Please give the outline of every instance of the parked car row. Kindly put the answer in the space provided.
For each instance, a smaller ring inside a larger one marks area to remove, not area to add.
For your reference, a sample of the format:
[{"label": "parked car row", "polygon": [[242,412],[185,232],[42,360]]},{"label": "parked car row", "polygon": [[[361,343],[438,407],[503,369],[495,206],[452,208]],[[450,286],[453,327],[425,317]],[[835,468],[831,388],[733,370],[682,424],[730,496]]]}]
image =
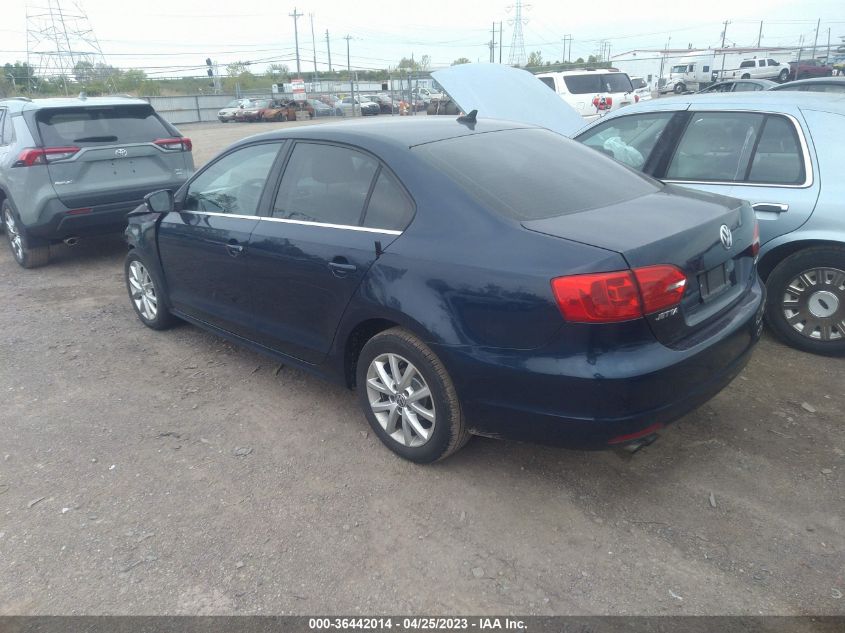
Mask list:
[{"label": "parked car row", "polygon": [[319,99],[307,99],[303,101],[271,99],[244,99],[233,101],[218,112],[218,121],[223,122],[292,121],[305,116],[310,119],[327,116],[343,116],[344,112],[340,105],[330,105]]},{"label": "parked car row", "polygon": [[697,92],[696,94],[720,93],[727,92],[753,92],[765,90],[788,91],[833,92],[845,92],[845,77],[825,77],[804,79],[782,83],[762,79],[740,79],[717,82]]}]

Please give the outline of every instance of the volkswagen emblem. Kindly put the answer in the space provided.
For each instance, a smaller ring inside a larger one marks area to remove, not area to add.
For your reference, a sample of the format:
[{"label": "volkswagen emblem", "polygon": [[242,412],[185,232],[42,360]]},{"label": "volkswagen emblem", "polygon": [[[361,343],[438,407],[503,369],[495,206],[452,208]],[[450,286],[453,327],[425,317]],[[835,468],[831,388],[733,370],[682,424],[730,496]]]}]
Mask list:
[{"label": "volkswagen emblem", "polygon": [[728,226],[723,224],[720,228],[719,231],[720,240],[724,248],[728,251],[732,246],[732,235],[731,231]]},{"label": "volkswagen emblem", "polygon": [[119,148],[115,150],[115,157],[119,158],[123,158],[127,156],[128,154],[127,150],[124,148]]}]

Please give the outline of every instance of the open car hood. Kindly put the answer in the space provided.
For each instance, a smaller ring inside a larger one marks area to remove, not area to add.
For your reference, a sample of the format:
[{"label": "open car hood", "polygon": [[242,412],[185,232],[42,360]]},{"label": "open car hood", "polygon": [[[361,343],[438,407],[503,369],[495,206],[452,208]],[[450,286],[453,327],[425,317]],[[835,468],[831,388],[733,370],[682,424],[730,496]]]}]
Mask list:
[{"label": "open car hood", "polygon": [[440,84],[463,112],[468,113],[476,108],[480,117],[510,120],[540,126],[569,137],[586,125],[584,119],[552,90],[529,72],[503,65],[487,63],[459,64],[433,73],[433,78]]}]

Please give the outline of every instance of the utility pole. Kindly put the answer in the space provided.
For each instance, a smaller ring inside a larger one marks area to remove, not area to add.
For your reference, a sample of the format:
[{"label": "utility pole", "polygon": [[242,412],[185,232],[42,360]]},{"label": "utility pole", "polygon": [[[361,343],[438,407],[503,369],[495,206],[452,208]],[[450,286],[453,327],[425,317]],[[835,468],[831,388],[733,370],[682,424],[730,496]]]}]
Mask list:
[{"label": "utility pole", "polygon": [[296,54],[297,74],[298,78],[301,78],[300,56],[298,38],[298,18],[303,16],[303,13],[298,13],[295,6],[294,12],[288,15],[294,19],[295,36]]},{"label": "utility pole", "polygon": [[827,45],[827,53],[825,63],[830,66],[830,42],[831,30],[832,29],[828,28]]},{"label": "utility pole", "polygon": [[721,73],[719,79],[723,78],[725,66],[726,59],[725,46],[726,38],[726,34],[727,28],[731,21],[726,20],[723,24],[724,26],[722,34],[722,41],[721,45],[723,58],[722,61]]},{"label": "utility pole", "polygon": [[348,72],[350,80],[350,86],[352,102],[352,110],[353,118],[356,114],[355,94],[353,77],[351,71],[350,43],[350,40],[353,38],[348,34],[343,38],[346,40],[347,48],[347,64]]},{"label": "utility pole", "polygon": [[502,54],[503,32],[503,23],[504,22],[500,21],[499,26],[499,56],[498,61],[500,65],[502,62]]},{"label": "utility pole", "polygon": [[496,62],[495,61],[496,37],[496,25],[493,21],[492,32],[492,38],[489,44],[490,52],[489,58],[490,63]]},{"label": "utility pole", "polygon": [[327,45],[328,61],[329,71],[331,74],[332,70],[331,53],[330,48],[330,44],[329,31],[327,28],[326,33],[326,41]]},{"label": "utility pole", "polygon": [[762,47],[761,46],[761,42],[763,26],[763,21],[761,20],[758,34],[757,47],[758,48]]},{"label": "utility pole", "polygon": [[815,60],[816,54],[816,50],[818,37],[820,26],[820,18],[817,23],[817,28],[816,28],[814,41],[811,58]]},{"label": "utility pole", "polygon": [[318,83],[318,76],[316,54],[316,42],[315,37],[314,26],[313,13],[309,13],[310,22],[312,35],[312,50],[313,54],[314,76],[314,84]]}]

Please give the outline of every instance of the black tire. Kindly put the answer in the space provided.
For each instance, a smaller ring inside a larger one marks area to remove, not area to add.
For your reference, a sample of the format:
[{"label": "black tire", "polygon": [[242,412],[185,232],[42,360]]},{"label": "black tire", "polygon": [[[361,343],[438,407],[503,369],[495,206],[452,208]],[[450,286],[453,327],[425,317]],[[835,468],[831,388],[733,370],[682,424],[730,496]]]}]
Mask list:
[{"label": "black tire", "polygon": [[[463,447],[470,437],[465,424],[459,400],[453,383],[441,361],[428,346],[410,332],[402,328],[396,327],[377,334],[365,344],[359,356],[356,371],[356,387],[361,405],[372,429],[385,445],[401,457],[417,463],[430,463],[444,459]],[[372,362],[382,354],[398,354],[412,364],[428,386],[435,414],[435,422],[429,439],[419,446],[408,446],[391,437],[380,424],[370,404],[367,386],[367,374]]]},{"label": "black tire", "polygon": [[750,74],[746,74],[748,73],[741,75],[741,79],[751,79],[751,78]]},{"label": "black tire", "polygon": [[[126,255],[124,270],[125,282],[132,307],[141,322],[148,327],[155,330],[163,330],[172,326],[176,319],[170,312],[170,307],[163,290],[163,285],[154,270],[133,250]],[[136,303],[133,289],[130,283],[130,270],[133,262],[139,262],[148,273],[151,280],[156,301],[156,311],[153,319],[144,314]]]},{"label": "black tire", "polygon": [[[803,249],[782,260],[770,274],[766,282],[768,295],[766,309],[766,321],[779,337],[793,347],[811,353],[834,356],[845,356],[845,334],[840,331],[841,337],[833,340],[818,340],[800,332],[790,324],[781,305],[791,282],[805,272],[809,273],[810,278],[818,280],[818,275],[815,270],[823,268],[845,271],[845,247],[837,246],[822,246]],[[838,288],[833,285],[825,285],[824,290],[833,294],[839,307],[832,315],[825,318],[820,322],[829,325],[845,322],[845,288]],[[831,299],[825,297],[822,307],[832,309],[836,307]],[[803,313],[810,315],[808,305]],[[803,322],[806,329],[808,322]]]},{"label": "black tire", "polygon": [[685,92],[686,88],[685,84],[681,83],[679,83],[675,85],[673,90],[675,94],[681,94]]},{"label": "black tire", "polygon": [[786,69],[782,69],[779,74],[778,79],[780,83],[785,83],[787,80],[789,76],[789,71]]},{"label": "black tire", "polygon": [[[50,255],[50,244],[34,244],[8,200],[4,200],[0,206],[0,214],[2,214],[4,231],[7,242],[15,260],[22,267],[28,269],[40,267],[49,263]],[[10,228],[6,226],[9,220],[14,228]]]}]

